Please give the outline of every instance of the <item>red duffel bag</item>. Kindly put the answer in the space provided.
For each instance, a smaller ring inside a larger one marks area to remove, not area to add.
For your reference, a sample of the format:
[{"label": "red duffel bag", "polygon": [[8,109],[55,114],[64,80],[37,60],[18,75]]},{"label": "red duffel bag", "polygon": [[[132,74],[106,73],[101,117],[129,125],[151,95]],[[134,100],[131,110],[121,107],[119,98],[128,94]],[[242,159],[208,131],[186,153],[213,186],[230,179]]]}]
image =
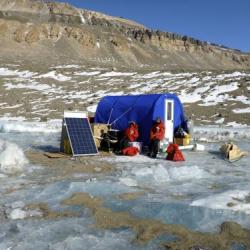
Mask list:
[{"label": "red duffel bag", "polygon": [[137,155],[139,153],[139,149],[136,147],[134,147],[130,146],[132,147],[127,147],[122,150],[122,154],[124,155],[131,156]]},{"label": "red duffel bag", "polygon": [[167,155],[168,154],[166,158],[167,160],[176,161],[185,161],[185,159],[177,144],[170,143],[168,147],[166,153],[167,151]]}]

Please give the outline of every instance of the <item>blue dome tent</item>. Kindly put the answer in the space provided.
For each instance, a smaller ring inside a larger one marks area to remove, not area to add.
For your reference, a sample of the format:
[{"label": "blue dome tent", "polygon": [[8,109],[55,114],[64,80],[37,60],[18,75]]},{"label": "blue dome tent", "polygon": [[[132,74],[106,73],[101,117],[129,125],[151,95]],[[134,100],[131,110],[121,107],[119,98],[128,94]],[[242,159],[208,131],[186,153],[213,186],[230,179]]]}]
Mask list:
[{"label": "blue dome tent", "polygon": [[167,119],[165,110],[165,106],[166,100],[172,100],[174,105],[173,106],[173,132],[180,126],[184,128],[186,127],[185,117],[182,105],[178,97],[174,94],[147,94],[143,95],[135,95],[113,96],[107,96],[101,99],[97,107],[94,122],[99,123],[111,124],[113,129],[123,130],[127,128],[129,121],[134,121],[138,124],[140,136],[138,141],[142,141],[146,146],[149,142],[149,138],[150,130],[154,120],[159,116],[164,122]]}]

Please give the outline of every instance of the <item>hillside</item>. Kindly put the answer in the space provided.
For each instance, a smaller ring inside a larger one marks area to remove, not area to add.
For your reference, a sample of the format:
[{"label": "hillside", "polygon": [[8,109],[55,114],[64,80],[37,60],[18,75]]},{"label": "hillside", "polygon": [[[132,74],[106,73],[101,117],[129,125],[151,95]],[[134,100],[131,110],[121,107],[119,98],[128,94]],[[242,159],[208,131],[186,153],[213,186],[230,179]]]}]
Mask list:
[{"label": "hillside", "polygon": [[236,50],[226,48],[200,41],[196,39],[172,33],[150,30],[143,26],[132,21],[121,18],[108,16],[103,14],[87,10],[79,9],[64,3],[49,2],[29,0],[1,0],[0,5],[0,56],[3,61],[23,60],[37,64],[49,65],[52,63],[67,62],[71,61],[94,65],[99,65],[125,67],[149,68],[173,70],[211,70],[250,69],[250,55]]},{"label": "hillside", "polygon": [[104,67],[94,67],[83,65],[74,64],[60,65],[54,65],[49,68],[42,67],[37,71],[37,66],[31,65],[25,65],[21,62],[16,61],[15,64],[5,64],[5,66],[0,68],[0,116],[20,116],[33,119],[39,118],[43,120],[55,118],[61,118],[64,110],[87,110],[94,113],[97,104],[103,96],[112,95],[153,93],[166,93],[164,92],[176,93],[184,104],[187,115],[193,117],[196,125],[201,124],[205,125],[209,124],[228,125],[250,125],[249,110],[250,75],[250,71],[214,72],[207,71],[199,72],[178,72],[143,70],[121,70]]}]

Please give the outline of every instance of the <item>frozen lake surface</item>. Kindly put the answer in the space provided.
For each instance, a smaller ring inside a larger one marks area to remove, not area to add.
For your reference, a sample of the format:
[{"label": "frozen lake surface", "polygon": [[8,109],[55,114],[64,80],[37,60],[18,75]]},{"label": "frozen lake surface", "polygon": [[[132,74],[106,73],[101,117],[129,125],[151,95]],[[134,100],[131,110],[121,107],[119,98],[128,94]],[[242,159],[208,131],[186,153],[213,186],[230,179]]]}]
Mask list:
[{"label": "frozen lake surface", "polygon": [[[95,173],[77,173],[64,175],[60,172],[50,171],[50,167],[45,167],[41,164],[32,164],[28,162],[25,153],[32,152],[57,151],[59,146],[61,122],[57,121],[46,123],[36,122],[30,123],[22,121],[8,121],[0,120],[0,190],[1,194],[0,207],[0,249],[126,249],[156,249],[162,240],[172,240],[170,235],[153,239],[142,245],[135,242],[135,234],[131,228],[124,227],[104,230],[100,228],[91,226],[95,223],[95,219],[92,215],[89,207],[71,206],[62,205],[62,201],[77,193],[87,193],[92,197],[97,197],[103,199],[103,206],[115,212],[129,212],[133,217],[137,218],[158,220],[166,224],[180,224],[191,230],[203,232],[218,232],[220,224],[226,221],[234,221],[246,228],[250,229],[250,171],[249,156],[234,163],[227,163],[218,152],[221,144],[225,141],[232,140],[244,151],[250,151],[250,127],[241,128],[195,127],[196,139],[205,146],[205,151],[200,152],[184,151],[185,162],[177,163],[166,161],[164,154],[155,160],[142,155],[131,157],[110,155],[87,158],[95,164],[110,164],[115,167],[114,171]],[[80,213],[80,216],[70,216],[44,217],[40,209],[34,208],[26,208],[31,204],[42,204],[47,204],[49,209],[62,214],[68,208],[73,212]],[[120,198],[126,193],[137,193],[141,194],[132,199]],[[235,247],[231,249],[243,249]]]}]

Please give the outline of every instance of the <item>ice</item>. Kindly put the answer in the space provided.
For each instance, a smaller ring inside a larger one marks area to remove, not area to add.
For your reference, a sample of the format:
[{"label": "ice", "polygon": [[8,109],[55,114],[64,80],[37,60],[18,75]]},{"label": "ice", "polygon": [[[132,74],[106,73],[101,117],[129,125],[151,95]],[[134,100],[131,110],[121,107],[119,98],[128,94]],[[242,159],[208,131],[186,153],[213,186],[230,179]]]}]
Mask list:
[{"label": "ice", "polygon": [[[223,221],[234,221],[250,229],[250,210],[249,206],[250,188],[250,174],[249,157],[244,158],[232,164],[224,160],[218,151],[223,141],[233,140],[242,150],[249,151],[250,127],[240,128],[224,127],[220,126],[212,126],[194,127],[195,140],[204,138],[210,143],[203,143],[206,150],[198,152],[183,150],[185,162],[173,162],[165,160],[166,154],[159,154],[155,160],[143,155],[132,157],[112,155],[107,156],[101,155],[72,160],[72,163],[92,164],[97,173],[91,173],[79,172],[66,174],[65,170],[71,165],[71,159],[63,164],[64,159],[50,159],[44,158],[44,162],[60,162],[60,169],[56,164],[52,167],[36,165],[28,162],[23,175],[16,175],[2,174],[0,190],[1,195],[0,208],[0,217],[1,221],[0,232],[0,249],[17,249],[22,250],[39,249],[157,249],[157,244],[153,241],[142,246],[135,243],[136,236],[132,229],[122,228],[113,230],[99,229],[95,225],[95,220],[90,209],[81,205],[63,205],[62,201],[77,193],[86,193],[91,197],[97,197],[103,200],[102,206],[111,209],[115,212],[128,212],[132,217],[158,220],[164,223],[182,224],[189,229],[208,232],[218,232],[219,226]],[[6,117],[0,120],[1,127],[0,140],[7,139],[16,142],[19,148],[30,144],[32,150],[41,155],[50,146],[58,149],[60,141],[61,120],[46,122],[27,122],[22,117],[16,118]],[[79,212],[81,217],[59,217],[55,219],[43,218],[43,210],[38,208],[29,210],[27,205],[46,203],[49,209],[57,212],[66,211]],[[110,172],[102,172],[102,163],[110,165],[115,168]],[[4,124],[12,124],[12,128],[8,129]],[[121,196],[129,193],[133,194],[130,196]],[[33,169],[30,173],[27,169]]]},{"label": "ice", "polygon": [[200,168],[201,167],[195,166],[184,166],[180,167],[177,167],[171,168],[168,170],[169,174],[171,180],[178,181],[194,180],[197,179],[208,178],[209,176],[209,174],[205,171]]},{"label": "ice", "polygon": [[76,182],[70,183],[69,188],[68,186],[67,192],[61,192],[63,196],[68,196],[75,192],[86,192],[94,196],[106,197],[110,195],[118,195],[122,193],[134,191],[133,187],[129,187],[125,185],[123,185],[118,182],[104,181],[99,180],[95,182]]},{"label": "ice", "polygon": [[160,183],[159,184],[168,182],[170,179],[168,171],[160,164],[155,166],[138,169],[132,169],[131,174],[134,175],[137,180],[142,183],[146,182],[150,182],[156,184]]},{"label": "ice", "polygon": [[207,207],[213,209],[223,209],[237,211],[243,211],[247,214],[250,214],[250,204],[248,200],[246,199],[250,197],[250,190],[231,190],[225,192],[213,195],[200,199],[196,200],[191,203],[191,206],[198,206]]},{"label": "ice", "polygon": [[[131,161],[131,157],[123,156],[119,156],[121,157],[117,157],[107,158],[106,160],[111,162],[122,163],[127,163],[125,162],[130,163]],[[143,155],[139,155],[135,157],[133,157],[133,163],[143,163],[154,162],[154,160],[147,157]]]},{"label": "ice", "polygon": [[26,204],[22,201],[16,201],[11,204],[11,208],[23,208],[25,205]]},{"label": "ice", "polygon": [[21,210],[23,209],[16,208],[18,209],[14,209],[13,212],[12,210],[9,216],[10,219],[15,220],[19,219],[23,219],[27,216],[25,211]]},{"label": "ice", "polygon": [[[236,128],[246,128],[247,130],[248,126],[249,125],[245,124],[238,123],[234,121],[232,122],[228,122],[227,125],[228,126]],[[246,137],[249,138],[248,134],[247,133]]]},{"label": "ice", "polygon": [[80,236],[71,236],[67,238],[62,242],[60,242],[56,243],[53,247],[54,250],[58,249],[59,250],[63,249],[72,250],[83,250],[94,249],[98,250],[109,249],[122,249],[126,250],[130,247],[129,246],[127,241],[130,236],[131,238],[131,233],[123,232],[119,233],[105,232],[104,235],[99,235],[101,236],[95,235],[83,234],[79,237]]},{"label": "ice", "polygon": [[0,139],[0,171],[4,173],[11,174],[22,171],[28,162],[26,158],[22,149],[17,145]]},{"label": "ice", "polygon": [[225,141],[229,140],[246,139],[250,139],[250,128],[241,124],[235,123],[228,123],[227,125],[233,127],[225,127],[211,126],[198,127],[194,126],[194,136],[196,140],[211,141]]},{"label": "ice", "polygon": [[137,180],[135,180],[131,178],[125,177],[123,178],[119,178],[120,183],[126,185],[130,187],[134,187],[138,185],[136,181]]},{"label": "ice", "polygon": [[47,122],[39,122],[41,123],[35,122],[31,122],[21,121],[17,123],[15,120],[9,119],[5,118],[7,119],[1,119],[0,122],[0,133],[17,132],[30,132],[51,133],[60,132],[61,128],[61,120],[51,120]]},{"label": "ice", "polygon": [[[6,235],[4,238],[5,242],[0,242],[0,249],[30,250],[37,249],[43,249],[60,250],[64,249],[71,250],[84,250],[95,249],[99,250],[106,249],[119,249],[124,250],[129,249],[134,250],[142,248],[132,243],[132,240],[134,236],[132,231],[126,229],[121,231],[95,230],[96,232],[92,229],[87,227],[86,222],[89,223],[88,219],[67,219],[63,221],[54,220],[56,221],[32,222],[12,224],[6,228]],[[145,244],[144,249],[149,249]],[[12,239],[11,241],[7,240],[10,238]]]},{"label": "ice", "polygon": [[165,167],[161,164],[158,164],[158,165],[145,168],[137,169],[132,169],[131,174],[136,177],[134,177],[137,182],[138,183],[145,184],[145,182],[150,183],[154,185],[158,185],[167,184],[168,182],[185,181],[198,179],[205,178],[209,176],[209,174],[204,171],[197,166],[191,166],[169,167]]}]

